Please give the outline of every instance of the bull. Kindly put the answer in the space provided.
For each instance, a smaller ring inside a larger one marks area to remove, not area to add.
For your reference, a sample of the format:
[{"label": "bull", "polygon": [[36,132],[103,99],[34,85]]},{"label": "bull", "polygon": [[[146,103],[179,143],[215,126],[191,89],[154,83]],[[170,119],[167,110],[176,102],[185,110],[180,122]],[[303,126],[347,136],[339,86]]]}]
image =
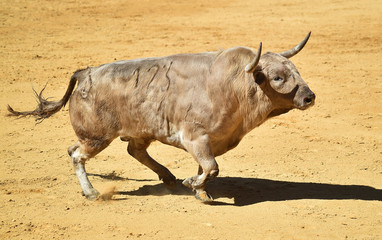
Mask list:
[{"label": "bull", "polygon": [[99,198],[99,192],[91,185],[85,170],[85,162],[103,150],[117,137],[124,141],[128,141],[128,153],[140,162],[155,172],[167,186],[172,187],[176,184],[176,178],[168,169],[153,159],[147,152],[149,145],[155,140],[184,150],[191,154],[199,165],[198,174],[182,181],[184,185],[194,190],[196,198],[208,202],[213,198],[205,191],[206,183],[218,175],[219,168],[215,158],[236,147],[245,135],[268,119],[285,113],[295,108],[304,110],[314,105],[315,95],[304,81],[295,66],[289,59],[300,51],[306,44],[310,36],[310,31],[303,41],[290,50],[279,53],[267,52],[261,56],[262,46],[261,42],[257,51],[247,47],[236,47],[220,51],[191,54],[180,54],[164,57],[120,61],[79,70],[72,75],[66,92],[60,101],[49,101],[42,97],[42,91],[37,95],[38,105],[35,110],[22,112],[13,110],[8,104],[9,116],[35,116],[37,121],[41,121],[53,115],[69,102],[69,111],[71,123],[78,138],[77,142],[68,148],[68,152],[72,159],[73,165],[84,195],[91,200]]}]

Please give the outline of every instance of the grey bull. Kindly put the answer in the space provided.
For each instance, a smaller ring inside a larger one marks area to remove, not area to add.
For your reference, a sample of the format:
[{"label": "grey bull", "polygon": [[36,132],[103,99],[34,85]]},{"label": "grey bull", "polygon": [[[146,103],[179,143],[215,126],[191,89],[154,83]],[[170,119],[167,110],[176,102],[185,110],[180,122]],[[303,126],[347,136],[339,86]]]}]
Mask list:
[{"label": "grey bull", "polygon": [[191,154],[199,166],[198,174],[183,181],[184,185],[194,190],[197,198],[203,201],[213,201],[205,189],[206,183],[218,175],[219,169],[215,157],[220,155],[237,146],[245,135],[268,119],[296,108],[304,111],[315,103],[315,95],[304,81],[296,68],[289,59],[303,49],[310,36],[310,32],[303,41],[295,47],[285,52],[261,54],[262,47],[261,42],[257,51],[246,47],[236,47],[219,51],[194,54],[181,54],[164,57],[119,61],[76,71],[71,78],[64,97],[58,101],[49,101],[42,97],[42,92],[37,96],[39,103],[35,110],[22,112],[16,111],[7,106],[11,116],[34,116],[40,121],[56,113],[69,101],[69,111],[72,126],[78,138],[77,142],[68,149],[84,195],[89,199],[96,199],[100,193],[91,185],[85,170],[85,162],[103,150],[117,137],[128,142],[128,153],[140,162],[153,170],[166,185],[172,188],[176,183],[176,178],[168,169],[153,159],[146,151],[152,141],[157,140],[161,142],[184,150]]}]

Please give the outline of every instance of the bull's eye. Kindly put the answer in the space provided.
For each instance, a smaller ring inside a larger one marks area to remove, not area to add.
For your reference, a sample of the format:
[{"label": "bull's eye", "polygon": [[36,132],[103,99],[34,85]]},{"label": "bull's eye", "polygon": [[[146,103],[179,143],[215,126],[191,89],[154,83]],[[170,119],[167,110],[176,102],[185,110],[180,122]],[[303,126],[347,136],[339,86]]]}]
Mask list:
[{"label": "bull's eye", "polygon": [[283,81],[283,78],[282,78],[278,76],[274,78],[274,81]]}]

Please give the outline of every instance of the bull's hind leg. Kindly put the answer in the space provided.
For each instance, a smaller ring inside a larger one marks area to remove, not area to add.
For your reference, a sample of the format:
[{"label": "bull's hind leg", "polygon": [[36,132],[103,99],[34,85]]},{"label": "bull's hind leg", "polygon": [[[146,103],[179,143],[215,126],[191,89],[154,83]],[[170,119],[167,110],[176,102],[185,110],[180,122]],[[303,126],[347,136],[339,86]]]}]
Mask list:
[{"label": "bull's hind leg", "polygon": [[194,190],[196,193],[195,197],[200,200],[207,202],[213,201],[212,197],[205,191],[206,183],[210,180],[214,178],[218,175],[219,171],[218,165],[213,155],[210,147],[209,140],[208,136],[204,135],[191,141],[184,141],[187,151],[193,155],[194,159],[199,163],[198,175],[185,179],[183,182],[184,185]]},{"label": "bull's hind leg", "polygon": [[157,162],[152,158],[150,156],[147,152],[147,149],[150,144],[150,141],[146,141],[142,139],[131,139],[129,142],[127,150],[128,150],[128,153],[140,162],[158,174],[159,178],[160,179],[169,187],[175,187],[176,183],[176,179],[174,175],[165,167]]},{"label": "bull's hind leg", "polygon": [[79,141],[73,146],[69,147],[68,152],[72,159],[73,164],[75,171],[80,183],[82,190],[82,192],[88,199],[93,200],[97,199],[100,193],[93,187],[88,178],[85,169],[85,162],[92,157],[93,157],[109,145],[110,142],[108,142],[97,140],[94,141],[88,140],[86,141]]}]

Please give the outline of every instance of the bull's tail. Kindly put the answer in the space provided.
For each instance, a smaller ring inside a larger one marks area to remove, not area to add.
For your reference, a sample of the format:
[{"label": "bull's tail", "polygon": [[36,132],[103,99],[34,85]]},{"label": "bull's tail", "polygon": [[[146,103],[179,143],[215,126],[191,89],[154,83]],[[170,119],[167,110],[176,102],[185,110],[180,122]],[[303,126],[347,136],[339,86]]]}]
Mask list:
[{"label": "bull's tail", "polygon": [[41,122],[45,119],[48,118],[57,112],[63,107],[65,106],[69,99],[72,93],[77,81],[77,73],[83,70],[78,70],[80,71],[75,72],[71,78],[67,89],[65,94],[61,100],[57,101],[49,101],[45,98],[43,98],[42,94],[46,86],[43,88],[39,94],[33,89],[37,99],[38,105],[35,110],[31,111],[15,111],[12,107],[8,105],[8,109],[9,113],[8,116],[20,116],[18,117],[34,116],[39,124]]}]

